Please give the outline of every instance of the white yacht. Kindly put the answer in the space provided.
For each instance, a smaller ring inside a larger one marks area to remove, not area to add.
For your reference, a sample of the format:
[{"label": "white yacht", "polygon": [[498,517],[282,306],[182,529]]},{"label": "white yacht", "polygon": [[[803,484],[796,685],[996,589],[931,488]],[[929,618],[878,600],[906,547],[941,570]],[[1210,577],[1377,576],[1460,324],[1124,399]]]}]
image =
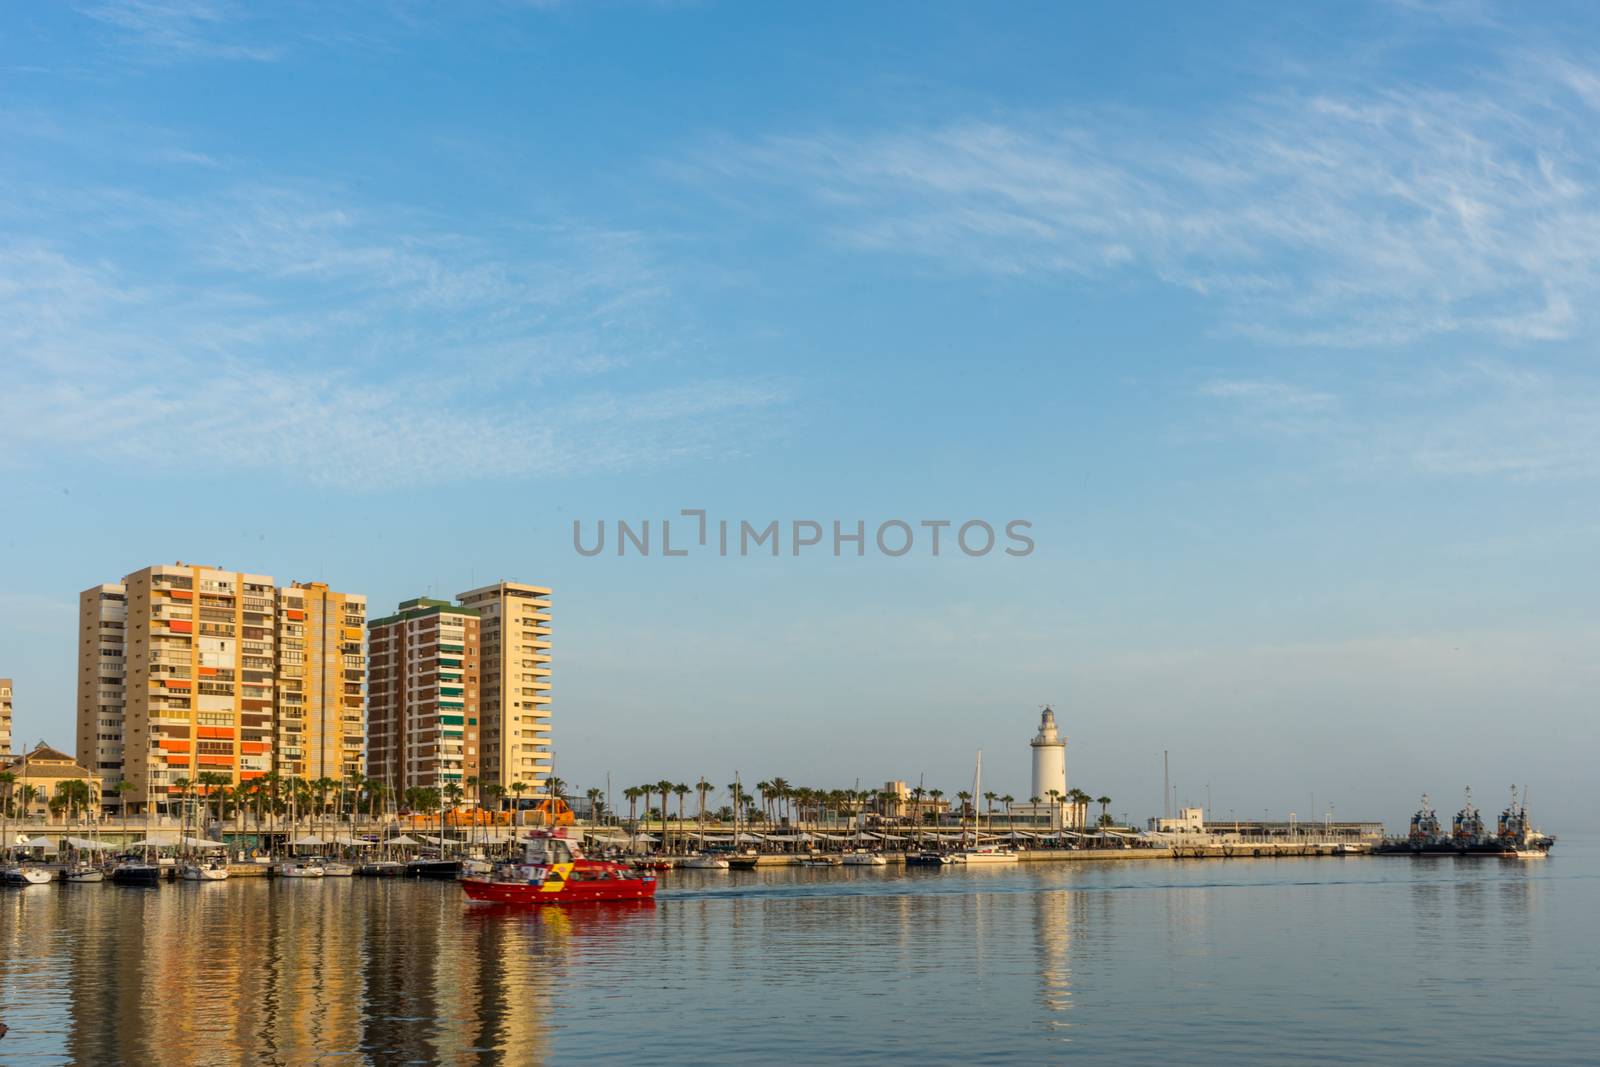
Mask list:
[{"label": "white yacht", "polygon": [[730,868],[729,860],[725,857],[709,853],[701,853],[685,859],[679,866],[692,869],[725,870]]},{"label": "white yacht", "polygon": [[46,869],[25,865],[18,865],[5,868],[2,873],[5,881],[13,884],[26,885],[46,884],[52,880],[52,872]]},{"label": "white yacht", "polygon": [[210,859],[195,859],[181,864],[177,873],[181,879],[187,881],[201,881],[206,882],[227,880],[229,873],[229,867],[227,861],[220,859],[212,858]]},{"label": "white yacht", "polygon": [[858,850],[845,853],[842,858],[843,865],[866,866],[887,866],[887,860],[884,855],[866,850]]},{"label": "white yacht", "polygon": [[1019,860],[1016,852],[1004,846],[980,845],[954,852],[950,857],[951,862],[973,864],[1015,863]]},{"label": "white yacht", "polygon": [[326,872],[320,863],[298,860],[287,860],[276,865],[274,872],[277,876],[287,878],[323,878]]}]

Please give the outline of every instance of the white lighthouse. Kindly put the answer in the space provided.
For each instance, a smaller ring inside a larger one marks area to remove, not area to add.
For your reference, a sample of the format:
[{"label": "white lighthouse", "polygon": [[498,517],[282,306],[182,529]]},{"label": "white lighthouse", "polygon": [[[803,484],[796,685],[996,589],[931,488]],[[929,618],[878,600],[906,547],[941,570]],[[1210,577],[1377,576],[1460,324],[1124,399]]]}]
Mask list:
[{"label": "white lighthouse", "polygon": [[1066,778],[1066,738],[1058,734],[1054,713],[1047,705],[1042,712],[1039,731],[1030,744],[1032,749],[1032,796],[1040,798],[1040,804],[1052,805],[1051,790],[1055,790],[1060,796],[1054,800],[1058,804],[1064,800],[1067,791]]}]

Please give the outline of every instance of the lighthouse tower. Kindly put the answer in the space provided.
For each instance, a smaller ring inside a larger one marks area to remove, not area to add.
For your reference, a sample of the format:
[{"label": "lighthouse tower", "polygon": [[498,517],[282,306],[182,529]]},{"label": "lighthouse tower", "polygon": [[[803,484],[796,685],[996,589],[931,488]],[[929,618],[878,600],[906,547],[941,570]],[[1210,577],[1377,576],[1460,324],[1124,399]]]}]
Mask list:
[{"label": "lighthouse tower", "polygon": [[1046,706],[1042,712],[1039,732],[1030,743],[1032,750],[1032,795],[1040,798],[1042,804],[1051,804],[1050,790],[1056,790],[1064,801],[1067,789],[1065,751],[1067,739],[1058,734],[1054,714],[1051,708]]}]

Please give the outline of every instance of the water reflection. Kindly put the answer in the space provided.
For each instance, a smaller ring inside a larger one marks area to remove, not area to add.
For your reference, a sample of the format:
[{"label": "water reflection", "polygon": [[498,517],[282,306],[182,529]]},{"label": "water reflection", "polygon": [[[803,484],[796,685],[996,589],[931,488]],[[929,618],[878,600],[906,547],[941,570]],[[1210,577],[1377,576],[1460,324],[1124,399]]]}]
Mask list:
[{"label": "water reflection", "polygon": [[1075,1061],[1123,1065],[1170,1062],[1176,1041],[1193,1061],[1267,1065],[1304,1057],[1360,1034],[1365,1052],[1346,1061],[1425,1062],[1583,1062],[1572,1020],[1587,1019],[1600,987],[1585,947],[1600,938],[1600,865],[1564,857],[1543,867],[1392,860],[1057,866],[919,873],[787,871],[676,877],[656,904],[534,909],[465,905],[455,885],[365,879],[173,885],[147,890],[95,886],[0,890],[0,1018],[13,1028],[0,1045],[5,1063],[296,1064],[334,1057],[353,1063],[515,1064],[646,1059],[659,1063],[902,1058],[920,1063],[1050,1062],[1069,1040]]}]

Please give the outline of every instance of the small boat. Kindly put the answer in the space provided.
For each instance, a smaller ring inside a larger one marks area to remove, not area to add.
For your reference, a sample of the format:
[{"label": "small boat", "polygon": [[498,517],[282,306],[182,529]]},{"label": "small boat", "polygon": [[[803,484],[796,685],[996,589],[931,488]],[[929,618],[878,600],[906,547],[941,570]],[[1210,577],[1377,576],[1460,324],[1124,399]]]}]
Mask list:
[{"label": "small boat", "polygon": [[432,858],[412,860],[405,865],[405,873],[407,877],[441,880],[454,880],[460,877],[461,869],[461,861]]},{"label": "small boat", "polygon": [[857,850],[843,854],[842,861],[843,865],[862,866],[887,866],[887,858],[881,854],[865,850]]},{"label": "small boat", "polygon": [[358,874],[365,877],[398,877],[406,873],[406,864],[397,860],[377,860],[361,864],[357,870]]},{"label": "small boat", "polygon": [[576,839],[567,836],[565,830],[541,831],[525,842],[521,861],[497,865],[489,877],[466,877],[460,883],[470,902],[536,905],[612,902],[635,902],[653,899],[657,885],[655,877],[634,872],[627,864],[585,858]]},{"label": "small boat", "polygon": [[813,854],[804,856],[798,861],[800,866],[832,867],[842,865],[843,861],[839,856],[828,854]]},{"label": "small boat", "polygon": [[6,883],[18,885],[36,885],[49,883],[53,878],[53,872],[42,868],[26,865],[18,865],[5,868],[0,873]]},{"label": "small boat", "polygon": [[100,867],[89,864],[75,864],[62,872],[61,880],[65,883],[83,884],[104,882],[105,874]]},{"label": "small boat", "polygon": [[978,846],[954,852],[950,857],[952,862],[972,865],[981,864],[1013,863],[1018,861],[1018,854],[1011,849],[998,846]]},{"label": "small boat", "polygon": [[181,865],[178,870],[179,878],[186,881],[214,882],[226,880],[229,875],[229,869],[226,861],[219,859],[207,859],[187,862]]},{"label": "small boat", "polygon": [[682,867],[692,869],[725,870],[730,869],[730,861],[725,857],[710,853],[701,853],[687,858],[681,863]]},{"label": "small boat", "polygon": [[760,854],[754,851],[748,851],[728,856],[728,865],[730,870],[753,870],[757,868],[760,858]]},{"label": "small boat", "polygon": [[907,867],[941,867],[949,864],[953,861],[950,856],[943,852],[932,850],[925,850],[920,852],[908,853],[905,862]]},{"label": "small boat", "polygon": [[677,865],[675,860],[671,857],[665,856],[648,856],[632,861],[631,866],[637,870],[651,870],[658,871],[671,869]]},{"label": "small boat", "polygon": [[274,874],[280,877],[289,878],[322,878],[326,873],[323,866],[319,863],[312,861],[289,860],[280,863],[272,869]]},{"label": "small boat", "polygon": [[339,861],[329,860],[322,864],[325,877],[352,877],[356,871],[355,866]]},{"label": "small boat", "polygon": [[156,864],[142,861],[129,861],[118,864],[112,871],[111,879],[114,884],[133,886],[158,886],[165,876],[164,868]]}]

